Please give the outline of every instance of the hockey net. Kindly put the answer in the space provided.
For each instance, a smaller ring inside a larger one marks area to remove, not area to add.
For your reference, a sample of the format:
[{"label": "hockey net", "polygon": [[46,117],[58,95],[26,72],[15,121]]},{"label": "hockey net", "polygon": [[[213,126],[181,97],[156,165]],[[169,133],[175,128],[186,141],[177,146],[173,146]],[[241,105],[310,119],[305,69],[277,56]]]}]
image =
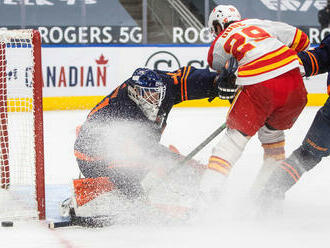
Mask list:
[{"label": "hockey net", "polygon": [[0,114],[1,118],[0,127],[0,176],[1,181],[0,192],[0,220],[5,219],[45,218],[44,166],[43,151],[43,128],[42,103],[41,45],[39,31],[31,30],[4,30],[0,32]]}]

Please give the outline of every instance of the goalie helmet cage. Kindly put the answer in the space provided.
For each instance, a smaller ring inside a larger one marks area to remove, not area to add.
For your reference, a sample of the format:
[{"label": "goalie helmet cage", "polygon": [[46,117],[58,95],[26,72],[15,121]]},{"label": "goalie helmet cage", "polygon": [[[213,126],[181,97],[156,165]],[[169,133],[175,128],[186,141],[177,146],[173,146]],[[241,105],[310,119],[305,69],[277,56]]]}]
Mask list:
[{"label": "goalie helmet cage", "polygon": [[11,219],[34,218],[45,219],[45,200],[43,134],[42,93],[41,43],[39,32],[35,30],[23,29],[21,30],[6,30],[0,31],[0,115],[1,119],[0,126],[0,173],[1,177],[0,200],[0,219]]}]

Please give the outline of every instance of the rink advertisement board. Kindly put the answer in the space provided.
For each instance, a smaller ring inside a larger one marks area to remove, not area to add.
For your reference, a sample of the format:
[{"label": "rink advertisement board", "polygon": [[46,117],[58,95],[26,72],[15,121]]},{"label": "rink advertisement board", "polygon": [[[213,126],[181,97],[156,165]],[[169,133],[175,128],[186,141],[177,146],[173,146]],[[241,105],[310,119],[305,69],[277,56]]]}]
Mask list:
[{"label": "rink advertisement board", "polygon": [[42,58],[43,66],[44,96],[75,96],[104,95],[109,93],[131,75],[137,67],[143,67],[169,71],[173,71],[181,67],[187,65],[191,65],[197,68],[207,68],[207,62],[206,60],[208,48],[204,47],[141,47],[128,46],[126,47],[119,47],[77,48],[73,47],[67,48],[43,48],[43,54]]},{"label": "rink advertisement board", "polygon": [[129,45],[125,46],[84,47],[42,47],[42,54],[43,74],[44,88],[43,92],[44,96],[45,109],[83,109],[93,107],[96,103],[122,83],[139,67],[172,71],[186,65],[191,65],[197,68],[207,68],[207,62],[206,60],[208,47],[204,46],[140,46]]},{"label": "rink advertisement board", "polygon": [[[92,107],[100,100],[128,78],[134,71],[137,67],[146,67],[152,69],[156,69],[169,71],[173,71],[183,66],[189,65],[199,68],[208,68],[207,59],[208,46],[195,45],[189,46],[137,46],[130,45],[126,46],[83,47],[42,47],[42,53],[43,75],[44,87],[43,92],[45,109],[88,109]],[[320,75],[305,80],[309,93],[324,94],[326,91],[326,75]],[[229,106],[226,101],[219,100],[212,104],[208,103],[205,99],[205,101],[193,101],[185,103],[184,106]],[[318,94],[318,102],[309,102],[314,105],[320,105],[326,96],[322,95],[321,101]]]}]

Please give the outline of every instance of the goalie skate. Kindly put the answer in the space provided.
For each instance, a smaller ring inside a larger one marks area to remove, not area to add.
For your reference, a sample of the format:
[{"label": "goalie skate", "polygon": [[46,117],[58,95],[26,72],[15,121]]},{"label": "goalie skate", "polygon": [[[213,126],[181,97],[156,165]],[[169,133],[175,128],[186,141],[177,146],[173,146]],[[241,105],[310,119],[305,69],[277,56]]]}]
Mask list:
[{"label": "goalie skate", "polygon": [[72,213],[76,207],[78,205],[76,205],[74,197],[71,197],[66,199],[61,203],[60,208],[60,216],[65,218],[70,216],[70,210]]},{"label": "goalie skate", "polygon": [[[105,201],[104,196],[115,191],[113,185],[108,178],[103,178],[87,178],[77,179],[73,180],[73,188],[74,193],[73,196],[66,199],[61,203],[59,209],[60,215],[63,219],[62,221],[49,223],[49,228],[53,229],[53,228],[73,226],[94,227],[101,227],[108,226],[113,224],[114,215],[110,215],[108,211],[100,213],[100,203],[104,203],[108,206],[108,201]],[[101,205],[101,211],[103,208]]]},{"label": "goalie skate", "polygon": [[62,203],[60,207],[61,215],[64,219],[63,221],[53,222],[53,221],[48,224],[49,228],[52,229],[61,227],[78,226],[86,227],[91,228],[97,228],[109,226],[114,224],[114,222],[115,216],[110,215],[106,215],[84,216],[77,216],[75,211],[76,207],[76,205],[73,198],[66,198]]}]

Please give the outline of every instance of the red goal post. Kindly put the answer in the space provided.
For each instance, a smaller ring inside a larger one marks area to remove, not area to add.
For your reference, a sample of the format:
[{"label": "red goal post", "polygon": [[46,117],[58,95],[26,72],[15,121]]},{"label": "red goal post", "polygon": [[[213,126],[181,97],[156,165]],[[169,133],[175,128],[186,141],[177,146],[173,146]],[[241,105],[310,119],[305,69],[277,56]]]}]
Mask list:
[{"label": "red goal post", "polygon": [[41,60],[41,41],[39,32],[35,30],[21,29],[23,30],[0,30],[0,115],[1,119],[0,126],[0,173],[1,177],[0,200],[0,219],[9,218],[34,218],[45,219],[44,147],[43,134],[42,85],[43,87]]}]

